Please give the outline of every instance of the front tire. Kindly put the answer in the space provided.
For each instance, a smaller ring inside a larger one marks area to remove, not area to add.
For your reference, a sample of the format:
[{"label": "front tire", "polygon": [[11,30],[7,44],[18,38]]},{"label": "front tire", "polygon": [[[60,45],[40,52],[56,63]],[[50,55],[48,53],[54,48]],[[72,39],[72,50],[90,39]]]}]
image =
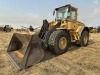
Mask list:
[{"label": "front tire", "polygon": [[67,31],[59,30],[60,31],[55,31],[51,34],[48,42],[49,46],[49,49],[53,50],[51,51],[58,55],[65,53],[68,49],[70,44],[70,37]]}]

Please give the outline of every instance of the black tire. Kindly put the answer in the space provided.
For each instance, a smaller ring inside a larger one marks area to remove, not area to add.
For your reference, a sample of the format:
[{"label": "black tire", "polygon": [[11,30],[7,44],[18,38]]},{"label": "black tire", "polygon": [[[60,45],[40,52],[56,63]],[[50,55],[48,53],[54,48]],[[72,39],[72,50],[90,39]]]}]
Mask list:
[{"label": "black tire", "polygon": [[[81,46],[85,47],[86,46],[88,45],[89,39],[89,32],[85,31],[84,31],[81,36],[80,45]],[[87,37],[87,42],[85,43],[84,39],[86,35]]]},{"label": "black tire", "polygon": [[11,30],[12,29],[6,28],[6,32],[10,32]]},{"label": "black tire", "polygon": [[[67,31],[60,30],[58,31],[54,31],[50,36],[49,40],[48,41],[49,49],[53,51],[51,52],[53,52],[58,55],[65,53],[68,49],[70,44],[70,37]],[[66,45],[64,48],[65,49],[61,49],[59,46],[59,40],[63,37],[67,40]]]},{"label": "black tire", "polygon": [[10,30],[8,29],[6,29],[6,32],[10,32]]},{"label": "black tire", "polygon": [[42,45],[42,49],[47,50],[48,48],[48,41],[47,41],[49,37],[48,35],[47,37],[48,32],[49,31],[47,31],[44,36],[43,41],[41,47]]},{"label": "black tire", "polygon": [[45,46],[44,42],[42,42],[41,46],[43,50],[47,50],[49,48]]}]

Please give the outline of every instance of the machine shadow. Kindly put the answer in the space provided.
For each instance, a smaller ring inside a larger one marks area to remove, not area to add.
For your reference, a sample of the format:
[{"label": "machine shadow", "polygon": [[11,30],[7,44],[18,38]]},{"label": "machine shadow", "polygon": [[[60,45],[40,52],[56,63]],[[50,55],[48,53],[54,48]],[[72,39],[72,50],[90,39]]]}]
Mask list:
[{"label": "machine shadow", "polygon": [[[49,50],[45,50],[44,49],[45,53],[43,60],[40,62],[44,62],[44,61],[52,59],[59,56],[59,55],[54,54],[54,53]],[[72,43],[71,44],[68,51],[66,52],[71,51],[77,50],[81,47],[78,47],[76,44]]]},{"label": "machine shadow", "polygon": [[93,41],[95,40],[90,39],[88,45],[91,45],[97,42]]},{"label": "machine shadow", "polygon": [[[56,55],[49,50],[44,50],[45,52],[44,58],[43,59],[40,63],[45,61],[48,60],[52,59],[60,55]],[[77,50],[81,48],[80,46],[74,43],[71,43],[71,44],[68,51],[73,51]],[[89,44],[87,45],[89,45],[96,43],[92,40],[89,40]]]}]

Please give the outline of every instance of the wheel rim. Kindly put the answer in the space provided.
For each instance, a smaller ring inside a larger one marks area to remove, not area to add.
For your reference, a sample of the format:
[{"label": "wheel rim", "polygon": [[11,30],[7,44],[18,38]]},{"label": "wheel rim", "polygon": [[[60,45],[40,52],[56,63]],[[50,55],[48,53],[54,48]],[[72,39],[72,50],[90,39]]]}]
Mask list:
[{"label": "wheel rim", "polygon": [[60,49],[65,49],[65,48],[67,45],[67,41],[65,37],[62,37],[61,39],[60,37],[59,44]]},{"label": "wheel rim", "polygon": [[84,36],[84,44],[87,44],[88,40],[88,36]]}]

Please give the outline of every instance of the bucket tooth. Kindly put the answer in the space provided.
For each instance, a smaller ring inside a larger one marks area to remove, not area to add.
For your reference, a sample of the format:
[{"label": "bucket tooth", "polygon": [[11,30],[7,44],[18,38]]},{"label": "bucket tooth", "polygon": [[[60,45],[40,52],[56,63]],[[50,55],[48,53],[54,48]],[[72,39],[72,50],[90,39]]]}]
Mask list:
[{"label": "bucket tooth", "polygon": [[44,56],[44,51],[41,46],[41,42],[42,43],[40,38],[36,35],[32,35],[22,34],[15,33],[15,35],[14,33],[8,47],[7,51],[6,55],[7,54],[10,60],[15,67],[20,70],[28,67],[40,62],[43,58]]}]

